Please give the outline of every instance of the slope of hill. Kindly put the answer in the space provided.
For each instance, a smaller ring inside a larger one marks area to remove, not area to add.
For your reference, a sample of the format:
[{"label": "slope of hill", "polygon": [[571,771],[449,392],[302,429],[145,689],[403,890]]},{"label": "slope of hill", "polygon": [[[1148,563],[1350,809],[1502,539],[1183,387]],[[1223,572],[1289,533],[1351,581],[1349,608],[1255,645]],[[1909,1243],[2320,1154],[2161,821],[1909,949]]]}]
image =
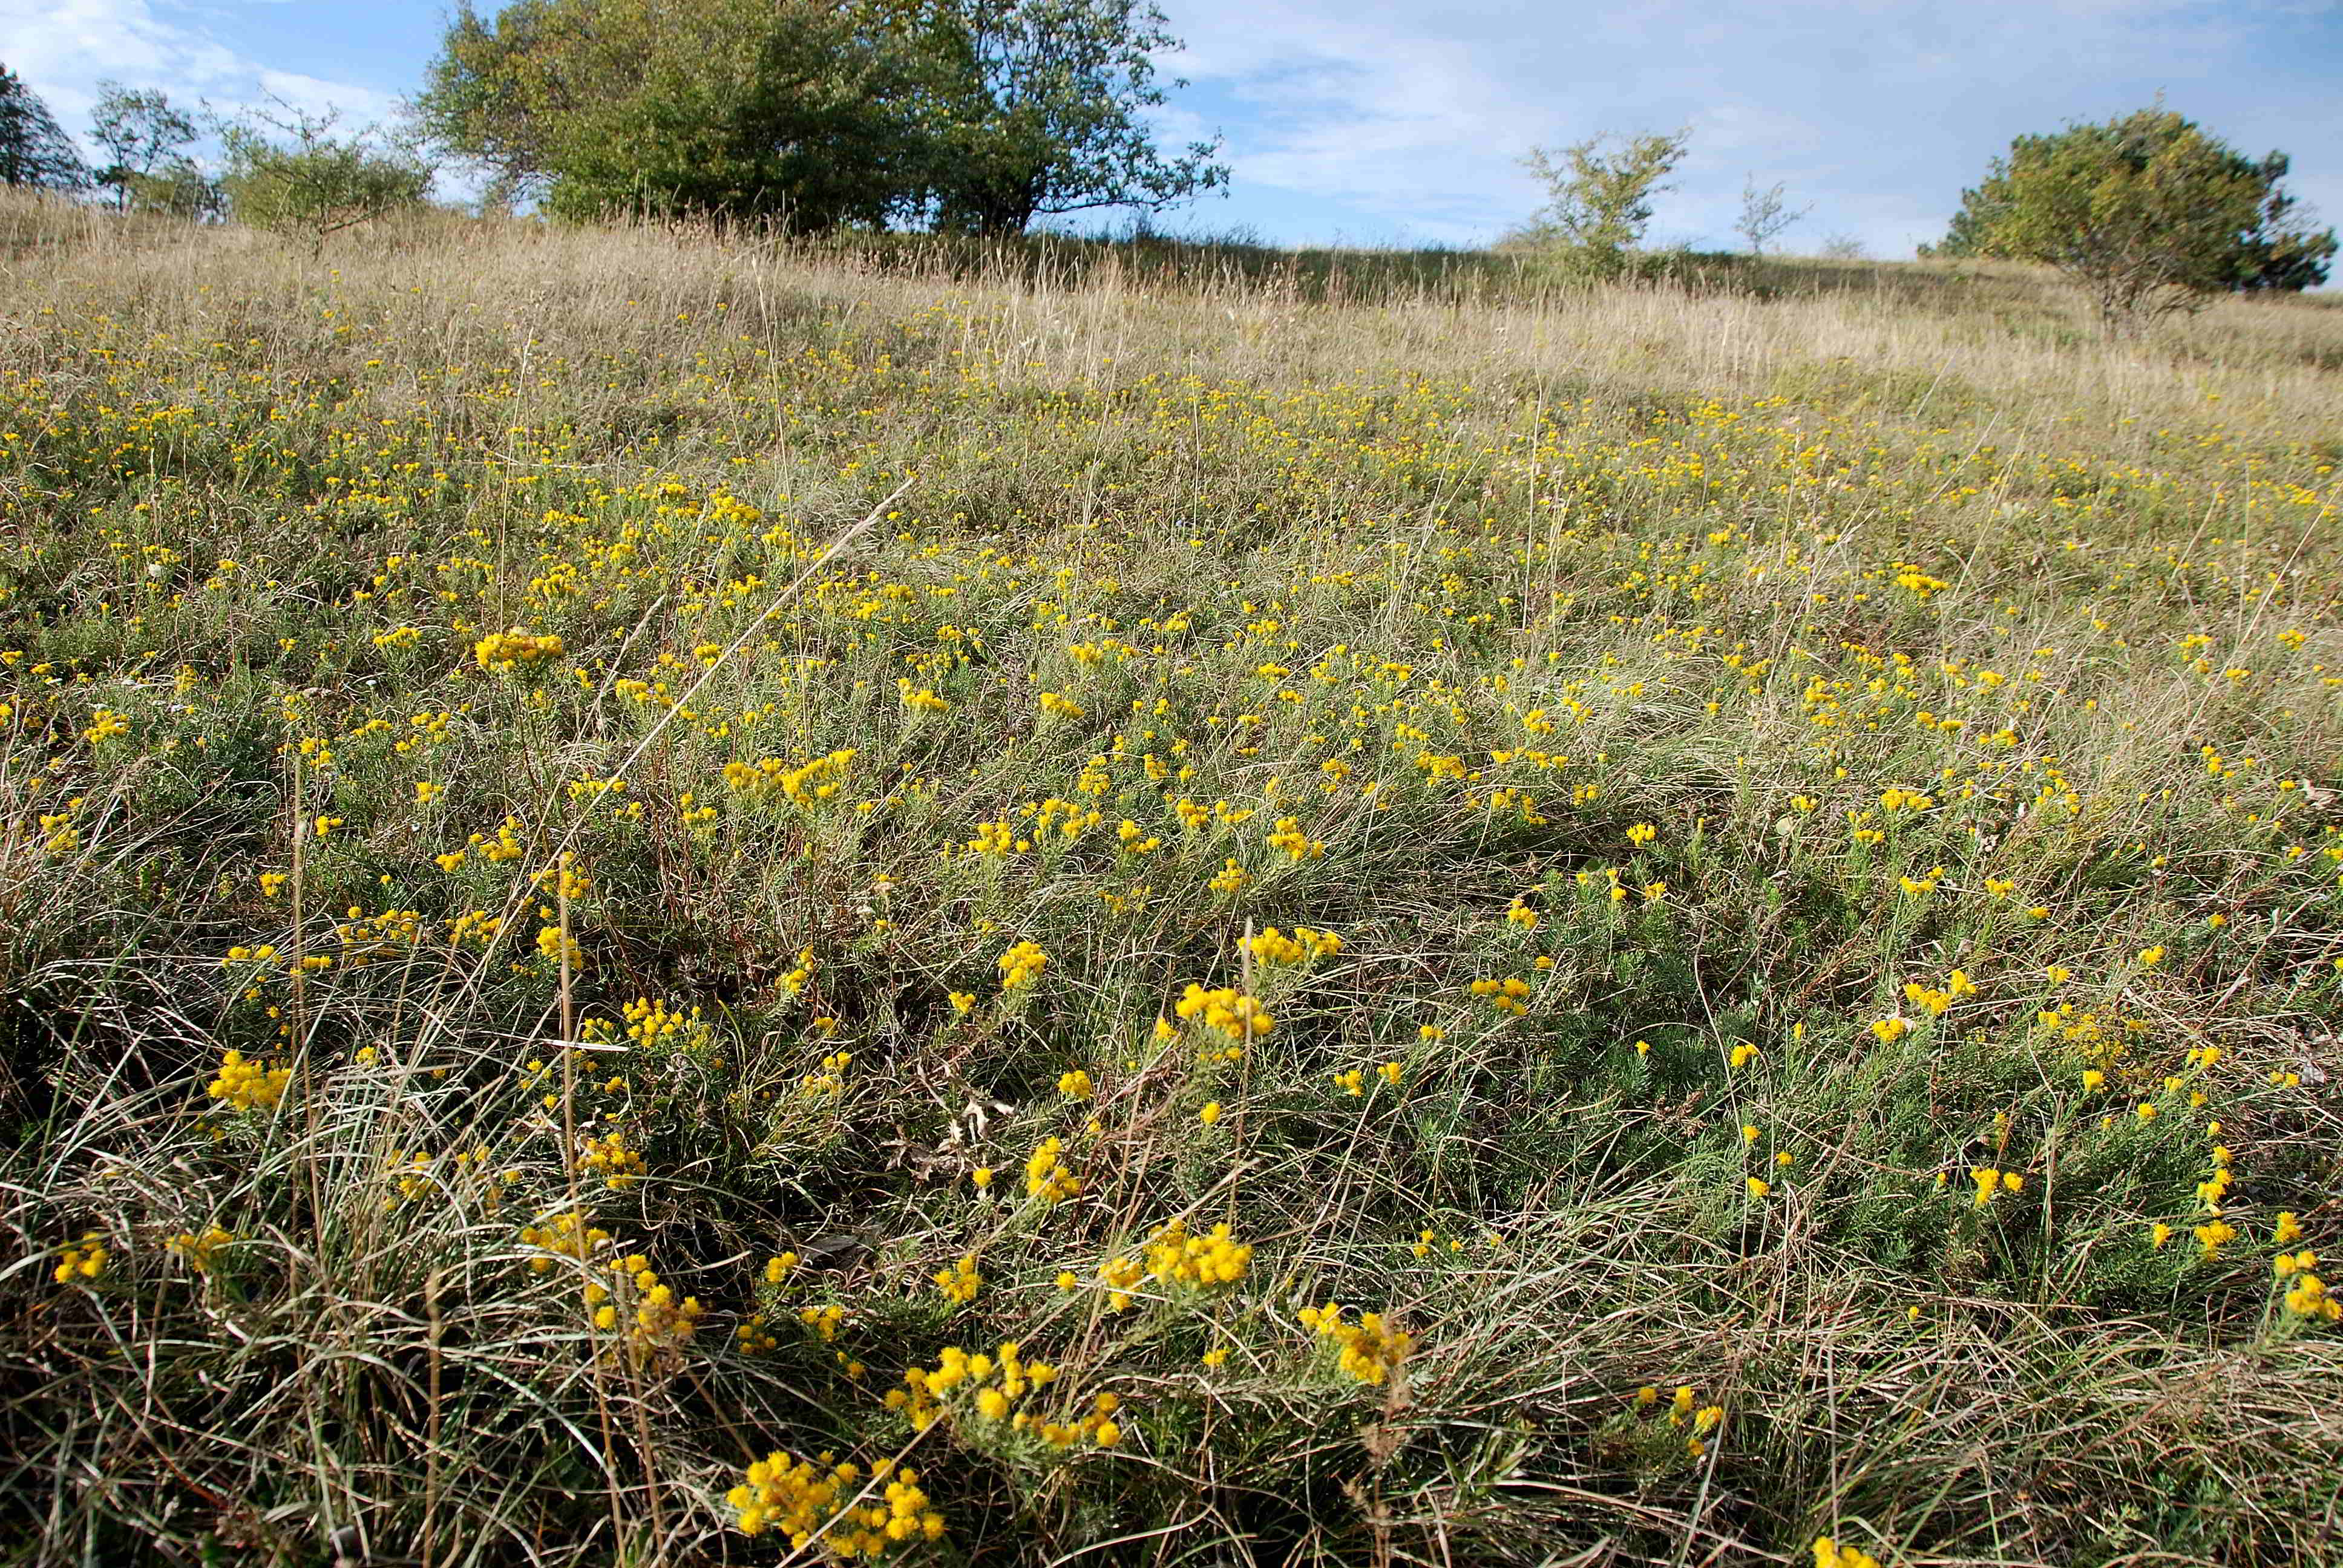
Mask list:
[{"label": "slope of hill", "polygon": [[2325,300],[2224,304],[2147,343],[2107,344],[2034,275],[1918,266],[1725,268],[1638,289],[1544,289],[1502,257],[1281,256],[1235,250],[781,248],[686,233],[424,223],[297,256],[238,232],[133,226],[9,206],[0,383],[0,1442],[10,1551],[50,1561],[765,1562],[826,1552],[940,1562],[2220,1563],[2315,1562],[2336,1535],[2342,1340],[2317,1255],[2341,1250],[2343,570],[2343,317]]}]

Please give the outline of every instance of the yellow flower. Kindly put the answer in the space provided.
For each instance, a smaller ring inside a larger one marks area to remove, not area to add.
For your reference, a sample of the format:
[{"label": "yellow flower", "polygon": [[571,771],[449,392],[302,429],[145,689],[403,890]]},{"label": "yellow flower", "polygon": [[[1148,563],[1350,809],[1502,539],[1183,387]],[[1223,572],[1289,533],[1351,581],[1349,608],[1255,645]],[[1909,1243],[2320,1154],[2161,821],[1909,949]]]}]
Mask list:
[{"label": "yellow flower", "polygon": [[1056,1203],[1077,1195],[1082,1191],[1082,1183],[1064,1164],[1061,1158],[1063,1146],[1061,1139],[1052,1135],[1038,1145],[1029,1159],[1026,1174],[1027,1192],[1050,1203]]},{"label": "yellow flower", "polygon": [[1813,1547],[1815,1568],[1880,1568],[1876,1559],[1857,1548],[1837,1545],[1832,1537],[1826,1535],[1817,1538]]},{"label": "yellow flower", "polygon": [[53,1280],[59,1284],[79,1283],[97,1279],[105,1271],[110,1255],[98,1231],[85,1231],[78,1243],[65,1248],[52,1271]]},{"label": "yellow flower", "polygon": [[1029,940],[1021,940],[1001,953],[997,960],[1004,992],[1030,984],[1038,978],[1050,961],[1047,954],[1036,944]]},{"label": "yellow flower", "polygon": [[973,1300],[981,1285],[982,1278],[977,1268],[977,1259],[972,1254],[960,1257],[952,1268],[937,1271],[931,1278],[948,1300],[956,1303],[965,1303]]}]

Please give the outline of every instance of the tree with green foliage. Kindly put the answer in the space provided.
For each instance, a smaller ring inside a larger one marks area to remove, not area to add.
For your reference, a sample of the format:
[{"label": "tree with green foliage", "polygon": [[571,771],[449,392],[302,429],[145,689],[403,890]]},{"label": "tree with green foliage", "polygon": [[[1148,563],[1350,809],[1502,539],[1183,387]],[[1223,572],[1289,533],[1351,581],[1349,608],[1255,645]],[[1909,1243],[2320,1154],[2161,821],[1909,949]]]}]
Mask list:
[{"label": "tree with green foliage", "polygon": [[221,128],[227,165],[221,183],[229,210],[239,222],[310,239],[314,255],[331,235],[422,204],[432,178],[431,169],[407,148],[377,146],[368,135],[334,136],[335,117],[288,110],[282,116],[256,114]]},{"label": "tree with green foliage", "polygon": [[443,37],[440,51],[428,66],[426,85],[407,106],[417,133],[441,148],[489,175],[493,204],[540,195],[552,177],[551,134],[559,116],[575,107],[582,84],[572,83],[563,24],[571,9],[557,0],[518,0],[492,18],[482,18],[468,0],[462,0]]},{"label": "tree with green foliage", "polygon": [[418,127],[436,144],[490,172],[498,195],[538,198],[555,214],[586,218],[618,209],[768,219],[801,230],[923,221],[960,233],[1019,233],[1036,217],[1115,205],[1156,211],[1226,180],[1204,144],[1170,159],[1159,153],[1138,116],[1161,100],[1151,56],[1172,45],[1160,13],[1133,0],[519,0],[489,19],[467,7],[454,16],[414,112]]},{"label": "tree with green foliage", "polygon": [[57,191],[85,190],[90,183],[89,172],[74,144],[41,99],[10,68],[0,65],[0,185]]},{"label": "tree with green foliage", "polygon": [[792,230],[819,231],[849,225],[881,226],[909,208],[920,162],[906,109],[914,90],[899,55],[872,33],[867,17],[833,5],[752,0],[703,0],[675,6],[654,0],[599,0],[598,39],[640,36],[640,63],[625,89],[588,99],[559,126],[559,164],[546,206],[558,216],[584,219],[618,210],[769,219]]},{"label": "tree with green foliage", "polygon": [[2283,152],[2255,161],[2159,105],[2100,124],[2072,123],[2059,133],[2017,137],[1979,186],[1968,190],[1937,255],[1999,256],[2048,264],[2089,289],[2109,330],[2128,330],[2166,313],[2196,310],[2219,293],[2267,289],[2298,290],[2324,281],[2338,244],[2333,231],[2311,232],[2279,186],[2290,165]]},{"label": "tree with green foliage", "polygon": [[920,11],[917,29],[937,74],[933,118],[934,225],[946,231],[988,235],[1021,234],[1035,218],[1112,206],[1155,213],[1227,185],[1228,169],[1213,160],[1220,142],[1191,143],[1174,157],[1161,153],[1140,115],[1167,99],[1155,79],[1155,55],[1179,47],[1160,8],[1138,0],[940,0]]},{"label": "tree with green foliage", "polygon": [[179,150],[196,141],[199,131],[192,119],[171,105],[164,92],[153,89],[128,89],[115,81],[101,81],[100,96],[93,114],[92,136],[107,154],[107,164],[96,175],[95,184],[116,190],[117,207],[126,209],[131,205],[135,186],[151,177],[161,164],[184,161]]},{"label": "tree with green foliage", "polygon": [[1553,152],[1534,147],[1522,162],[1547,188],[1548,203],[1521,237],[1557,253],[1574,273],[1614,277],[1625,269],[1631,253],[1639,246],[1653,213],[1652,197],[1671,187],[1663,183],[1684,153],[1690,136],[1689,128],[1628,137],[1595,136]]},{"label": "tree with green foliage", "polygon": [[520,0],[488,20],[467,6],[454,17],[414,112],[419,128],[434,143],[490,172],[498,198],[539,198],[557,215],[587,219],[617,210],[767,218],[809,231],[848,223],[880,224],[910,206],[919,180],[911,133],[912,75],[870,9],[796,0]]}]

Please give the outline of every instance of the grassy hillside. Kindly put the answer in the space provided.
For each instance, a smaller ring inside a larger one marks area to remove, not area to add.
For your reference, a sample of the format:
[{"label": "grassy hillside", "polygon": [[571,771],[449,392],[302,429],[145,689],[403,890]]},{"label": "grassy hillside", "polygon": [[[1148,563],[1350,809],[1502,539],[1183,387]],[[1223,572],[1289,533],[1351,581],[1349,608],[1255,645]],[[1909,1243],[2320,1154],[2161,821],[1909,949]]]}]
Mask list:
[{"label": "grassy hillside", "polygon": [[2321,1561],[2343,1527],[2343,1337],[2315,1254],[2343,1251],[2343,313],[2322,299],[2224,304],[2149,342],[2104,344],[2053,284],[2008,270],[1792,265],[1609,291],[1544,289],[1501,258],[766,247],[695,234],[438,225],[350,238],[315,261],[241,232],[145,228],[23,205],[0,212],[0,1548],[23,1562],[769,1563],[846,1554],[943,1563],[2278,1564]]}]

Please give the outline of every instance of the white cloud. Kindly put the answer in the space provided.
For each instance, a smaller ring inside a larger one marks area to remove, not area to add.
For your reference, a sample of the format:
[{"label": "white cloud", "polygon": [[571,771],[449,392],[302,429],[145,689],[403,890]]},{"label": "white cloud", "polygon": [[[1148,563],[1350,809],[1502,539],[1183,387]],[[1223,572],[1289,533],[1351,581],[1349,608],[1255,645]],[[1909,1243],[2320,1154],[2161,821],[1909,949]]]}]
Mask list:
[{"label": "white cloud", "polygon": [[112,79],[132,87],[162,89],[181,107],[192,110],[202,101],[226,116],[281,101],[311,115],[338,110],[345,124],[358,126],[383,120],[397,110],[395,95],[351,82],[334,81],[277,69],[246,56],[224,43],[196,18],[182,20],[147,0],[0,0],[0,35],[6,38],[5,62],[41,95],[68,131],[85,133],[103,80]]},{"label": "white cloud", "polygon": [[[2217,11],[2194,0],[1663,0],[1633,7],[1527,6],[1512,0],[1460,0],[1434,8],[1402,0],[1172,0],[1172,24],[1190,46],[1172,65],[1227,118],[1238,207],[1273,213],[1283,193],[1339,203],[1369,219],[1455,239],[1485,238],[1529,215],[1539,195],[1515,162],[1525,148],[1609,133],[1691,126],[1691,148],[1653,226],[1654,235],[1727,244],[1744,176],[1785,183],[1792,204],[1817,206],[1795,237],[1850,233],[1885,256],[1938,234],[1959,196],[2013,135],[2136,107],[2164,89],[2174,106],[2249,151],[2279,144],[2306,157],[2343,142],[2343,120],[2324,84],[2338,63],[2332,0],[2281,0]],[[2343,171],[2299,168],[2294,185],[2308,198],[2343,190]],[[2325,59],[2302,43],[2305,29],[2327,38]]]}]

